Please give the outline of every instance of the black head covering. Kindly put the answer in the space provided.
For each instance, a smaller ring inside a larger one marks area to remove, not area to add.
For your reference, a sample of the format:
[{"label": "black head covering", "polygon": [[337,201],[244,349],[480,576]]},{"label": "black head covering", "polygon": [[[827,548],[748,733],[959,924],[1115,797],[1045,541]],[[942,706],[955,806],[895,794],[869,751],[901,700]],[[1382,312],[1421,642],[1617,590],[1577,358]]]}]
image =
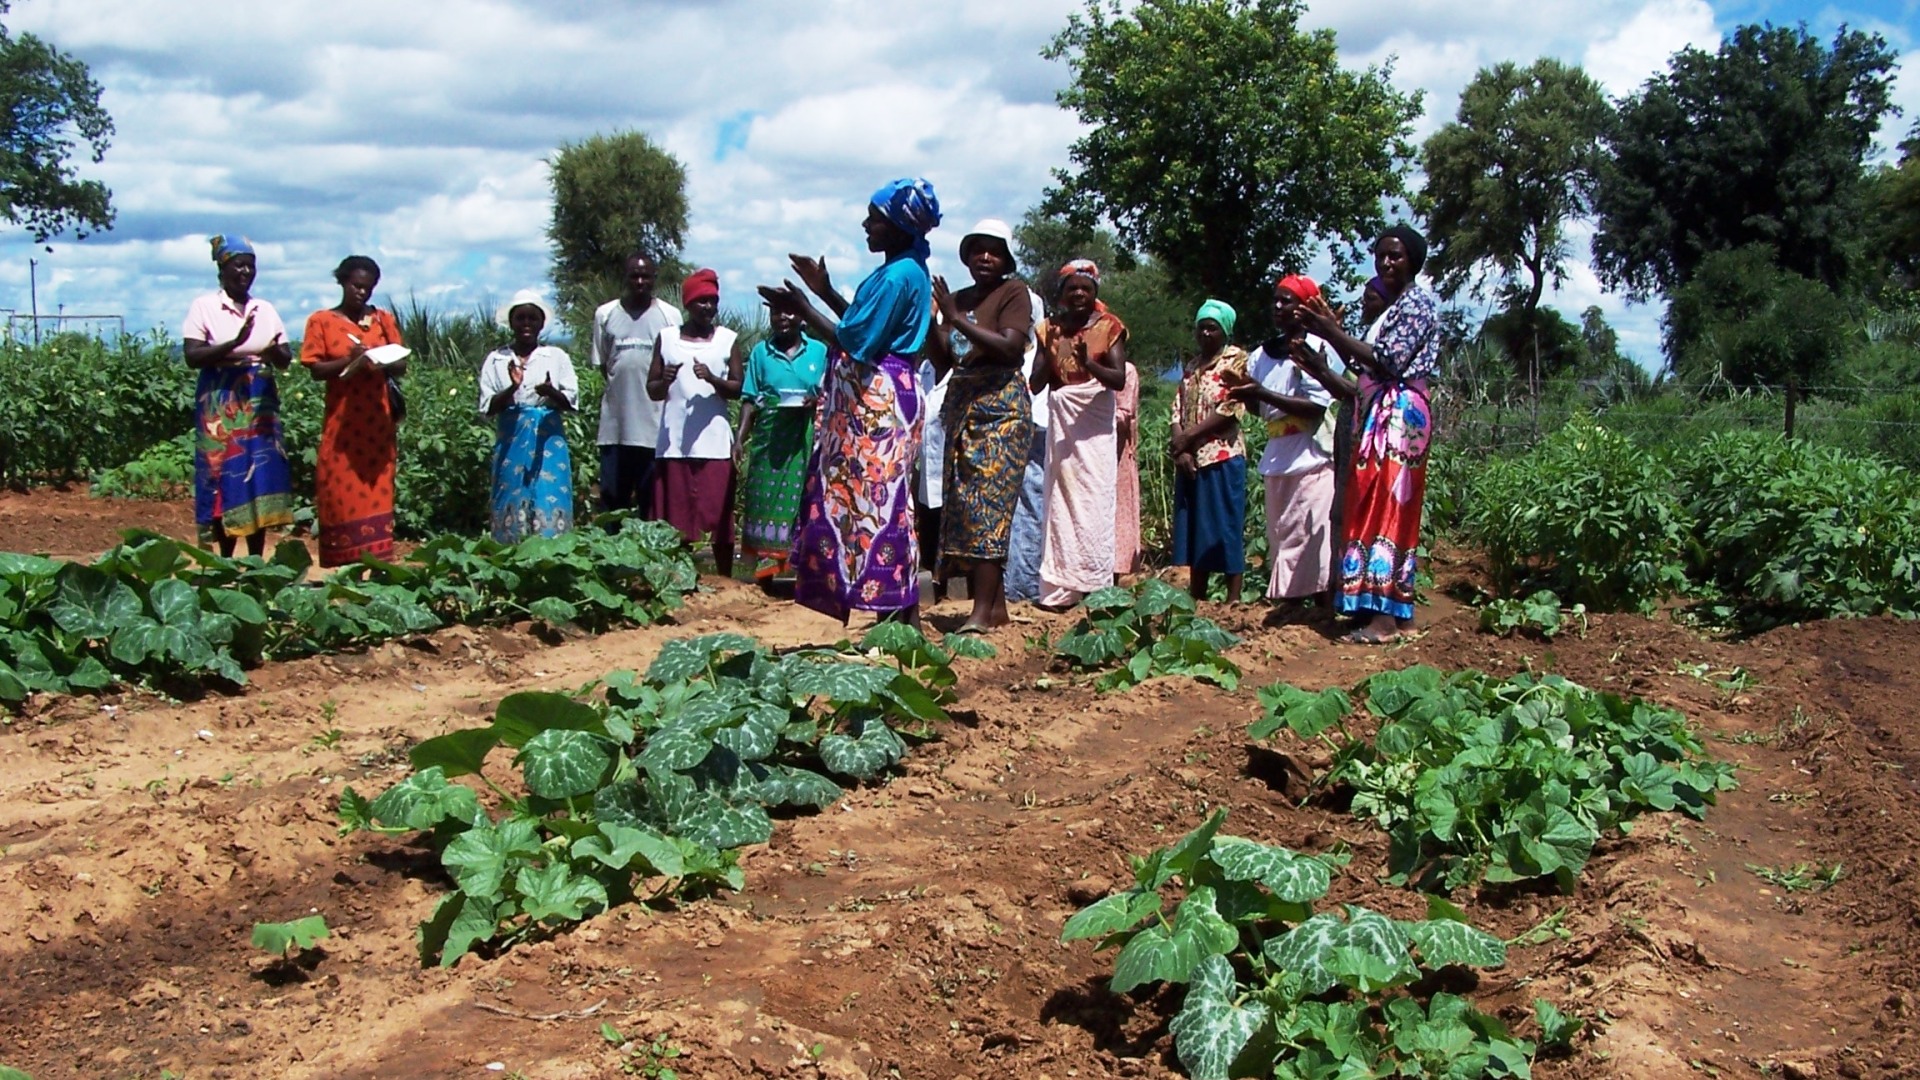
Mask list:
[{"label": "black head covering", "polygon": [[1408,253],[1411,272],[1417,274],[1423,266],[1428,250],[1428,244],[1425,238],[1409,224],[1401,222],[1387,229],[1381,234],[1380,239],[1394,238],[1400,241]]}]

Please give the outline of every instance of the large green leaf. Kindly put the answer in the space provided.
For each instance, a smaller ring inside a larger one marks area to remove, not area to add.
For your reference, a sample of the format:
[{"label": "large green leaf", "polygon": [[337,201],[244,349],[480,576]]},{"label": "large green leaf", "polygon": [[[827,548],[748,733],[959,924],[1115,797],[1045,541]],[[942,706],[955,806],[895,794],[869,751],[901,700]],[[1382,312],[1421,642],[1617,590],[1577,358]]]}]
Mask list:
[{"label": "large green leaf", "polygon": [[523,818],[511,817],[497,824],[476,825],[457,836],[442,853],[443,864],[464,892],[473,897],[493,899],[499,895],[510,865],[539,854],[542,848],[533,823]]},{"label": "large green leaf", "polygon": [[1218,836],[1213,840],[1210,857],[1228,881],[1258,881],[1282,900],[1294,903],[1307,903],[1324,897],[1331,886],[1331,870],[1322,860],[1238,837]]},{"label": "large green leaf", "polygon": [[641,766],[649,769],[686,770],[698,766],[714,749],[715,741],[696,728],[684,727],[658,728],[647,734],[645,745],[637,759]]},{"label": "large green leaf", "polygon": [[1081,910],[1067,920],[1061,934],[1061,942],[1067,942],[1096,937],[1131,929],[1147,917],[1161,911],[1162,899],[1157,891],[1138,887],[1110,895]]},{"label": "large green leaf", "polygon": [[577,921],[596,911],[606,909],[609,899],[605,887],[593,877],[575,873],[566,862],[557,859],[543,867],[522,867],[516,875],[515,887],[520,896],[522,914],[536,922],[550,920]]},{"label": "large green leaf", "polygon": [[1191,890],[1176,911],[1171,928],[1162,923],[1153,923],[1127,941],[1116,960],[1112,988],[1116,993],[1125,992],[1145,983],[1161,980],[1175,982],[1186,982],[1195,966],[1203,957],[1227,954],[1239,943],[1239,932],[1218,914],[1213,889],[1200,885]]},{"label": "large green leaf", "polygon": [[645,876],[658,875],[677,878],[684,872],[680,852],[670,838],[650,828],[639,828],[605,822],[600,822],[597,835],[584,837],[574,842],[570,851],[575,859],[593,859],[615,870],[633,870]]},{"label": "large green leaf", "polygon": [[665,643],[647,673],[648,681],[662,685],[686,681],[705,671],[714,656],[719,653],[733,653],[751,651],[758,646],[753,639],[739,634],[721,633],[686,639],[673,640]]},{"label": "large green leaf", "polygon": [[1267,714],[1248,728],[1249,736],[1256,739],[1269,738],[1284,726],[1303,738],[1312,738],[1338,723],[1352,710],[1351,701],[1345,692],[1337,688],[1328,688],[1316,694],[1288,684],[1277,684],[1259,689],[1258,697]]},{"label": "large green leaf", "polygon": [[1499,967],[1506,962],[1506,947],[1500,939],[1461,922],[1444,919],[1398,923],[1400,928],[1418,951],[1421,963],[1426,968],[1437,968],[1449,965],[1461,965],[1484,968]]},{"label": "large green leaf", "polygon": [[856,716],[852,723],[852,735],[830,734],[821,738],[818,748],[822,762],[830,772],[865,780],[876,776],[902,759],[906,751],[905,745],[880,717],[870,713],[864,716]]},{"label": "large green leaf", "polygon": [[28,688],[15,672],[4,660],[0,660],[0,701],[17,703],[25,700],[29,692]]},{"label": "large green leaf", "polygon": [[1210,815],[1206,821],[1172,844],[1151,853],[1136,870],[1136,883],[1143,888],[1156,890],[1163,886],[1176,874],[1191,877],[1200,859],[1210,854],[1213,841],[1227,814],[1226,808],[1218,808]]},{"label": "large green leaf", "polygon": [[717,849],[725,849],[766,842],[772,835],[772,823],[764,808],[756,803],[732,804],[714,792],[698,789],[690,778],[680,774],[649,771],[644,786],[649,812],[663,821],[669,831]]},{"label": "large green leaf", "polygon": [[425,964],[437,960],[440,967],[451,967],[477,943],[492,939],[498,927],[497,904],[492,898],[477,898],[457,889],[442,899],[429,920],[420,924],[416,936],[421,962]]},{"label": "large green leaf", "polygon": [[769,806],[808,806],[821,810],[839,800],[843,793],[842,789],[827,777],[807,769],[780,765],[750,764],[754,780],[742,788],[742,795]]},{"label": "large green leaf", "polygon": [[1229,1080],[1234,1061],[1271,1017],[1267,1006],[1256,998],[1243,1005],[1234,1004],[1238,985],[1231,961],[1223,955],[1205,956],[1192,970],[1191,983],[1180,1011],[1170,1020],[1169,1029],[1174,1038],[1176,1052],[1192,1080]]},{"label": "large green leaf", "polygon": [[563,694],[543,691],[529,691],[512,694],[501,700],[495,711],[493,727],[498,731],[501,743],[519,750],[541,732],[552,730],[582,731],[605,735],[605,728],[598,709]]},{"label": "large green leaf", "polygon": [[142,614],[143,606],[138,594],[126,584],[104,571],[78,564],[66,564],[60,569],[58,594],[49,610],[55,621],[63,630],[83,638],[99,640],[108,638]]},{"label": "large green leaf", "polygon": [[571,623],[579,618],[579,608],[573,603],[557,596],[547,596],[535,600],[528,605],[528,612],[533,618],[554,626]]},{"label": "large green leaf", "polygon": [[850,660],[828,661],[796,661],[789,670],[788,684],[796,696],[821,697],[839,705],[856,705],[869,703],[894,680],[897,672],[894,668]]},{"label": "large green leaf", "polygon": [[1350,948],[1375,958],[1391,972],[1395,980],[1409,980],[1418,975],[1408,954],[1411,942],[1393,921],[1358,906],[1346,905],[1347,920],[1333,913],[1319,913],[1278,938],[1269,939],[1262,950],[1267,960],[1279,971],[1299,976],[1304,994],[1317,995],[1340,983],[1339,949]]},{"label": "large green leaf", "polygon": [[614,764],[614,757],[608,746],[602,739],[583,731],[553,728],[540,732],[528,741],[518,757],[528,789],[534,794],[547,799],[566,799],[591,793],[603,784]]},{"label": "large green leaf", "polygon": [[1150,618],[1157,617],[1170,611],[1191,612],[1195,610],[1194,600],[1185,590],[1176,588],[1157,578],[1148,578],[1140,587],[1138,596],[1133,606],[1140,615]]},{"label": "large green leaf", "polygon": [[713,734],[713,741],[737,754],[742,760],[755,761],[771,756],[777,746],[780,734],[789,721],[790,711],[784,707],[763,702],[756,702],[747,706],[742,714],[731,723],[721,727]]},{"label": "large green leaf", "polygon": [[433,829],[446,820],[476,825],[487,821],[474,791],[466,787],[449,783],[442,768],[435,766],[416,772],[375,799],[368,812],[370,819],[382,825],[399,826],[422,831]]},{"label": "large green leaf", "polygon": [[486,755],[500,743],[498,729],[490,727],[463,729],[424,740],[409,750],[409,761],[417,771],[438,766],[447,777],[481,773]]}]

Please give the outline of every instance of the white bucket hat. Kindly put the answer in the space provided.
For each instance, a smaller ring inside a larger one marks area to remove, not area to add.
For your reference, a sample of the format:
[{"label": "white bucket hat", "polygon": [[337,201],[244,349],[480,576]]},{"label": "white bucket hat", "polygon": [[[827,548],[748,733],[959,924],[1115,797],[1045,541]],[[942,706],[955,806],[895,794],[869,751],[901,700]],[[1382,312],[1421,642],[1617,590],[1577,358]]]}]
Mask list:
[{"label": "white bucket hat", "polygon": [[976,222],[968,232],[961,238],[958,248],[961,260],[965,261],[974,242],[982,238],[997,240],[1003,244],[1010,261],[1014,261],[1014,234],[1010,224],[1000,219],[987,218]]},{"label": "white bucket hat", "polygon": [[543,313],[545,324],[550,327],[555,321],[555,313],[551,306],[545,301],[537,290],[528,288],[517,291],[509,301],[498,309],[496,316],[497,323],[500,327],[510,329],[510,315],[513,309],[520,306],[529,305],[537,308]]}]

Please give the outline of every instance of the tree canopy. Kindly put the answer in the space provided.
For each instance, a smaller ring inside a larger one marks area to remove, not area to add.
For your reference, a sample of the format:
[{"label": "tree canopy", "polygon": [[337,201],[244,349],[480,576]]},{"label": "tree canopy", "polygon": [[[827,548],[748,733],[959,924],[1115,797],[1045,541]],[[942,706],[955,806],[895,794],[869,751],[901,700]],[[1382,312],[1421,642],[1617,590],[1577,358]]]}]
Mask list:
[{"label": "tree canopy", "polygon": [[647,252],[662,266],[663,276],[670,276],[682,246],[687,225],[686,173],[682,163],[638,131],[628,131],[561,145],[550,162],[554,202],[548,233],[553,252],[552,274],[562,308],[575,317],[620,293],[626,257],[636,249]]},{"label": "tree canopy", "polygon": [[1420,94],[1401,94],[1390,83],[1390,65],[1356,72],[1340,68],[1333,32],[1302,30],[1303,0],[1149,0],[1129,8],[1114,0],[1089,0],[1042,54],[1069,63],[1073,79],[1058,99],[1092,128],[1070,148],[1073,170],[1059,170],[1042,206],[1083,226],[1110,220],[1124,243],[1150,255],[1182,290],[1199,290],[1264,311],[1274,271],[1301,267],[1313,258],[1315,243],[1334,243],[1336,260],[1357,261],[1382,224],[1382,200],[1404,195],[1403,170],[1412,157],[1411,122],[1420,112]]},{"label": "tree canopy", "polygon": [[[0,24],[0,214],[8,223],[26,226],[38,242],[73,228],[82,239],[90,232],[110,229],[114,218],[108,187],[96,180],[79,180],[70,161],[77,149],[95,162],[102,160],[114,130],[111,119],[99,102],[101,88],[91,77],[87,65],[30,33],[15,36]],[[10,4],[0,0],[0,15],[7,14]]]},{"label": "tree canopy", "polygon": [[1521,325],[1530,327],[1546,284],[1565,281],[1570,248],[1565,232],[1567,224],[1588,214],[1602,156],[1599,140],[1612,113],[1598,84],[1580,69],[1548,57],[1523,68],[1509,61],[1480,71],[1462,94],[1455,120],[1429,137],[1421,153],[1426,184],[1421,202],[1428,220],[1431,249],[1426,267],[1442,295],[1450,299],[1465,290],[1484,297],[1489,276],[1497,277],[1502,298],[1519,312]]},{"label": "tree canopy", "polygon": [[1896,56],[1879,35],[1840,29],[1829,48],[1802,29],[1747,25],[1733,32],[1714,54],[1690,47],[1673,56],[1669,69],[1621,104],[1608,139],[1612,152],[1594,196],[1599,228],[1593,243],[1596,269],[1603,282],[1641,300],[1656,291],[1669,294],[1693,278],[1707,256],[1755,244],[1767,246],[1780,267],[1835,288],[1847,276],[1849,250],[1857,244],[1861,169],[1881,119],[1890,110],[1889,83]]}]

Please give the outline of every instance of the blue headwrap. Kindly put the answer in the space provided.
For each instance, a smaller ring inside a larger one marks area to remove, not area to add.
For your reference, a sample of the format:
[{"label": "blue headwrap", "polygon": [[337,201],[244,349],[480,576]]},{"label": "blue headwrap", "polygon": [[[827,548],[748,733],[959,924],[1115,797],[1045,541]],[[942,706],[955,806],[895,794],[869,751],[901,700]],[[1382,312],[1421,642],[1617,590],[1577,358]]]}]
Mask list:
[{"label": "blue headwrap", "polygon": [[214,235],[208,239],[212,250],[212,259],[217,265],[222,264],[237,255],[255,255],[254,249],[245,237],[237,235]]},{"label": "blue headwrap", "polygon": [[914,255],[924,263],[931,251],[925,237],[942,222],[938,199],[931,183],[921,178],[901,178],[882,185],[869,200],[893,224],[915,238]]}]

